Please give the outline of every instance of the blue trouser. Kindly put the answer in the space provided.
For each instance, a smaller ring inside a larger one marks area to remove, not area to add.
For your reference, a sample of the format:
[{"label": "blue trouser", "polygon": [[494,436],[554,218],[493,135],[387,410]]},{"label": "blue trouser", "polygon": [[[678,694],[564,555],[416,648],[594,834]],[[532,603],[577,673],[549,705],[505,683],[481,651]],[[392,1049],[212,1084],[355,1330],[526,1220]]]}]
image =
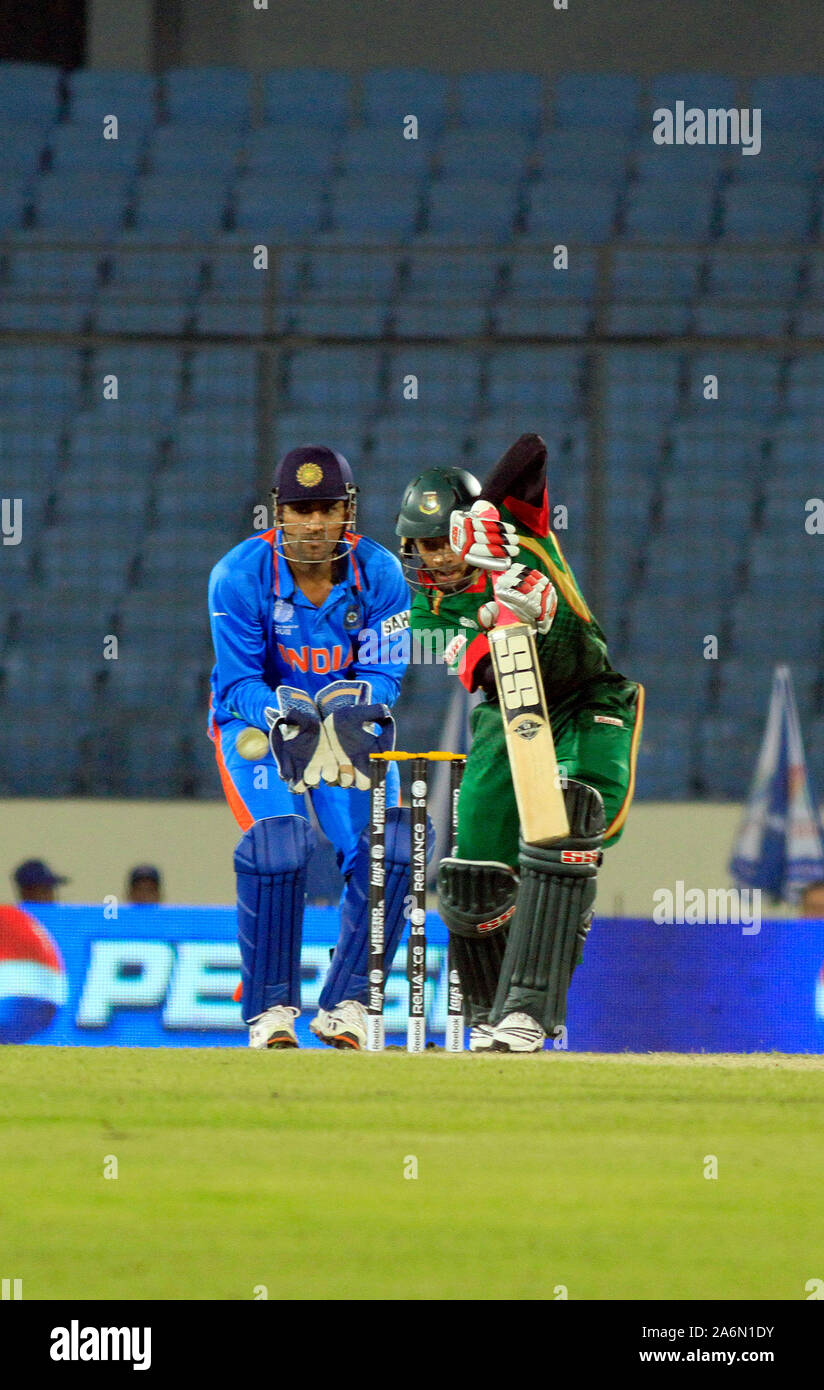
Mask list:
[{"label": "blue trouser", "polygon": [[[365,997],[366,980],[361,958],[365,949],[368,886],[368,855],[364,850],[369,813],[369,792],[322,785],[308,794],[322,829],[334,847],[345,882],[340,904],[340,936],[321,996],[321,1007],[332,1008],[343,998]],[[248,1021],[276,1002],[300,1007],[299,964],[302,906],[284,883],[274,892],[270,880],[262,893],[249,894],[249,875],[245,872],[243,891],[239,876],[239,901],[246,929],[242,953],[244,985],[243,1016]],[[219,771],[228,802],[244,833],[258,821],[307,816],[304,795],[291,793],[281,778],[271,752],[253,762],[239,755],[234,744],[245,726],[239,719],[217,726],[210,719],[210,736],[214,739]],[[267,835],[261,839],[252,858],[255,873],[269,879],[279,869],[278,862],[266,863],[265,854],[278,857],[278,838]],[[402,913],[401,876],[408,872],[400,861],[387,883],[387,947],[392,936],[389,920],[393,904]],[[399,776],[395,763],[387,766],[386,807],[398,806]],[[251,924],[248,903],[265,904],[266,920]],[[263,968],[254,964],[256,932],[269,963]],[[295,875],[306,874],[293,854],[294,846],[290,838],[289,863]],[[398,848],[408,855],[402,836],[397,835]]]}]

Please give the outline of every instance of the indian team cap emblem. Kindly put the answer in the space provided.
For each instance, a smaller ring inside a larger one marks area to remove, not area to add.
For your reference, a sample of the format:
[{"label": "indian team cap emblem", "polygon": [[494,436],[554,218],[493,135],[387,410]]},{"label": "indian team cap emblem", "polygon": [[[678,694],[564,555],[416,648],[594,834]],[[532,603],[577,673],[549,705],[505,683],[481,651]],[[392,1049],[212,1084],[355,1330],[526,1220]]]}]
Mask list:
[{"label": "indian team cap emblem", "polygon": [[305,462],[298,468],[296,476],[297,481],[300,486],[309,488],[317,486],[322,481],[323,475],[323,471],[320,465],[315,462]]},{"label": "indian team cap emblem", "polygon": [[419,510],[425,514],[431,514],[439,511],[439,501],[437,492],[433,491],[427,491],[422,494],[422,499],[419,505]]}]

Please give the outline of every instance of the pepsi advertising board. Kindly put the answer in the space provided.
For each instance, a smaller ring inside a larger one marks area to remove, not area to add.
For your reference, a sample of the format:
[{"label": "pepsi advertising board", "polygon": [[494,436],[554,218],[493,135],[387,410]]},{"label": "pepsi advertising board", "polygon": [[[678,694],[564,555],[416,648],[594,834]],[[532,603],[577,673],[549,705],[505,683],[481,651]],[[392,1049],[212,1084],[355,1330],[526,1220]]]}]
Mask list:
[{"label": "pepsi advertising board", "polygon": [[[102,906],[34,905],[0,908],[0,1042],[71,1045],[178,1046],[246,1046],[248,1033],[233,995],[241,974],[234,907],[119,906],[114,918]],[[600,918],[592,926],[583,964],[573,977],[564,1045],[572,1051],[824,1052],[824,921],[764,920],[757,934],[743,935],[738,925],[662,926],[647,920]],[[308,1031],[337,934],[336,909],[308,906],[305,914],[301,967],[303,1012],[296,1026],[301,1046],[323,1046]],[[447,1016],[446,930],[436,913],[427,914],[427,1014],[429,1039],[442,1044]],[[404,1042],[408,996],[405,974],[406,947],[402,943],[386,986],[386,1034],[392,1043]]]}]

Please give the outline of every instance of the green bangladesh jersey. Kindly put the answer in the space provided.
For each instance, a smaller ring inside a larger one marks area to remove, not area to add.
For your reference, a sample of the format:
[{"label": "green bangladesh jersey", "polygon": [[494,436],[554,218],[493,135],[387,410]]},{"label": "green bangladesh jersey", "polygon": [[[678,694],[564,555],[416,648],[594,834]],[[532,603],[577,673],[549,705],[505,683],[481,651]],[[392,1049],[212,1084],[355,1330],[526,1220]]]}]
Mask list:
[{"label": "green bangladesh jersey", "polygon": [[[546,450],[536,435],[521,437],[541,444],[528,466],[513,477],[511,469],[497,480],[501,465],[486,483],[482,495],[498,507],[502,518],[516,526],[520,546],[517,561],[548,576],[557,591],[557,610],[549,633],[535,635],[549,712],[600,677],[608,685],[626,680],[610,666],[604,634],[589,609],[554,533],[550,530],[545,478]],[[486,571],[478,571],[476,583],[462,593],[448,594],[431,585],[414,596],[410,616],[413,644],[425,654],[430,646],[435,652],[435,640],[426,638],[426,632],[440,633],[438,647],[445,647],[444,658],[469,691],[481,687],[489,697],[496,697],[487,637],[478,619],[478,608],[494,599],[492,579]]]}]

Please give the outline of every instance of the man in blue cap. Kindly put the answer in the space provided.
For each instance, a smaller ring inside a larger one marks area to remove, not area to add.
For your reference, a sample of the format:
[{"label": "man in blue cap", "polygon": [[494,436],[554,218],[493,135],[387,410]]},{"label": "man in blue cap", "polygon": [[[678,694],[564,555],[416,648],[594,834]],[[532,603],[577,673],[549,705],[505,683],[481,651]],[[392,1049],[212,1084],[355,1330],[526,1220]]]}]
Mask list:
[{"label": "man in blue cap", "polygon": [[55,874],[45,862],[39,859],[30,859],[20,864],[14,872],[13,877],[17,890],[18,902],[23,903],[53,903],[57,901],[56,888],[69,882],[68,878]]},{"label": "man in blue cap", "polygon": [[[360,1049],[366,1044],[369,754],[394,747],[394,722],[391,713],[407,663],[408,647],[389,639],[408,636],[409,592],[396,556],[355,530],[357,489],[347,460],[329,447],[312,445],[291,449],[277,467],[272,493],[274,528],[241,541],[212,569],[209,586],[210,618],[216,661],[212,674],[209,728],[227,801],[244,833],[235,852],[242,979],[242,1011],[253,1049],[297,1047],[294,1021],[300,1010],[300,952],[308,857],[314,845],[304,797],[309,797],[323,831],[335,847],[345,886],[341,900],[339,938],[310,1029],[331,1047]],[[400,938],[409,866],[409,812],[400,810],[397,768],[389,767],[386,821],[386,969]]]}]

